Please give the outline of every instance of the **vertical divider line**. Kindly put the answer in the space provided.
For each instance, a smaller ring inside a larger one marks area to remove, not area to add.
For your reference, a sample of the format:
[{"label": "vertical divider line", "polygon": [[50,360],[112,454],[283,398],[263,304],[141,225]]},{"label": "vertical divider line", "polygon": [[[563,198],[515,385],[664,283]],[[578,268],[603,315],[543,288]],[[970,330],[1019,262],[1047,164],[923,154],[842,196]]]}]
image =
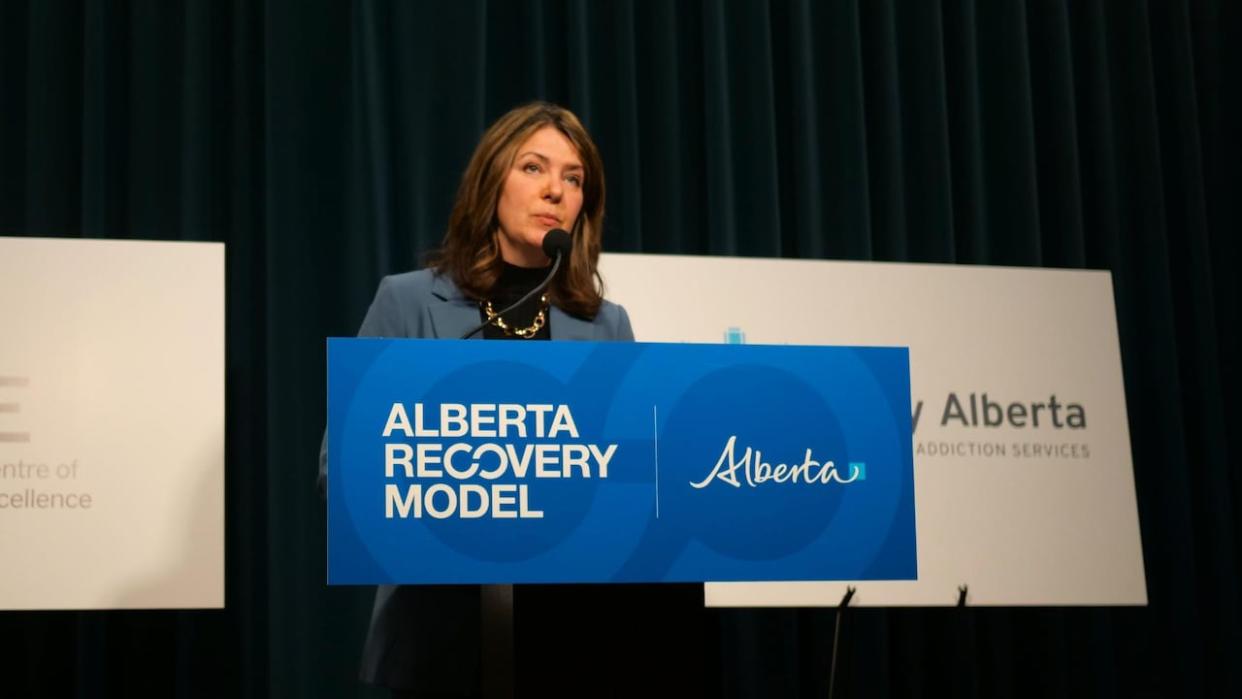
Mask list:
[{"label": "vertical divider line", "polygon": [[660,484],[659,473],[658,450],[658,434],[657,411],[657,406],[653,403],[653,443],[655,470],[655,513],[656,519],[660,519]]}]

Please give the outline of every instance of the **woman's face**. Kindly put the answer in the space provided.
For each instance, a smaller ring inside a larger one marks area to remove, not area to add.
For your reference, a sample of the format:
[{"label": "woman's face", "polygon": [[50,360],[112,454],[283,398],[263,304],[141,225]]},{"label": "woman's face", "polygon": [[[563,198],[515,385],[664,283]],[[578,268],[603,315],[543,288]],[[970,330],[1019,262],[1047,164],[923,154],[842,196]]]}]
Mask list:
[{"label": "woman's face", "polygon": [[549,230],[557,228],[571,231],[582,207],[584,170],[575,147],[557,128],[548,125],[533,134],[519,146],[515,160],[504,182],[497,206],[497,216],[500,228],[497,234],[501,255],[506,262],[523,267],[542,267],[550,262],[541,249],[542,239]]}]

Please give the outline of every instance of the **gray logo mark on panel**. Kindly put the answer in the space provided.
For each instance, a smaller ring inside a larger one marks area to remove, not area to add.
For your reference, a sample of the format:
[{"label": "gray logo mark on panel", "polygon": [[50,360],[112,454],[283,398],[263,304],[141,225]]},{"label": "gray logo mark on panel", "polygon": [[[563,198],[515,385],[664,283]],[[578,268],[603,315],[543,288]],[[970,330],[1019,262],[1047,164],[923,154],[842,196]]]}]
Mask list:
[{"label": "gray logo mark on panel", "polygon": [[[5,429],[4,420],[0,419],[0,443],[25,443],[30,441],[30,432],[12,431]],[[10,399],[7,391],[0,391],[0,418],[9,414],[16,414],[21,412],[21,404]],[[29,379],[25,377],[9,376],[0,375],[0,389],[26,388],[29,384]]]}]

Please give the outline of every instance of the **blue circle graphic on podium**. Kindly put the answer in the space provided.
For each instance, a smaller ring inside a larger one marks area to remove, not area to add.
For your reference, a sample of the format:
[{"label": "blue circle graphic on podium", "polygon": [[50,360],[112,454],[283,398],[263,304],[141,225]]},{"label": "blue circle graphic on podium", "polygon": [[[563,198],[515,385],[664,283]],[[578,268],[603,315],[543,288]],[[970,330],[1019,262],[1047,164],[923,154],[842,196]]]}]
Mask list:
[{"label": "blue circle graphic on podium", "polygon": [[[423,520],[428,530],[444,544],[473,558],[490,561],[520,561],[549,550],[565,539],[578,525],[592,506],[599,478],[581,478],[581,471],[558,478],[537,478],[534,447],[538,445],[581,441],[561,431],[555,438],[534,436],[532,423],[527,425],[526,440],[513,435],[493,438],[441,438],[443,442],[461,442],[475,447],[488,442],[513,446],[514,461],[506,454],[507,467],[500,477],[490,481],[473,478],[467,482],[483,485],[515,485],[520,489],[515,496],[520,502],[508,508],[516,511],[523,501],[529,511],[541,513],[540,517],[514,518],[501,527],[482,519],[447,518]],[[559,380],[533,366],[509,362],[482,362],[464,370],[446,375],[428,391],[423,400],[429,406],[466,402],[497,405],[507,403],[562,405],[567,400],[565,387]],[[480,470],[493,470],[500,466],[501,456],[493,452],[482,456],[479,461]],[[590,439],[593,435],[580,432],[588,425],[577,425],[581,437]],[[546,473],[562,472],[558,464],[547,469]],[[524,462],[524,477],[515,475]],[[545,427],[551,427],[551,415],[546,415]]]}]

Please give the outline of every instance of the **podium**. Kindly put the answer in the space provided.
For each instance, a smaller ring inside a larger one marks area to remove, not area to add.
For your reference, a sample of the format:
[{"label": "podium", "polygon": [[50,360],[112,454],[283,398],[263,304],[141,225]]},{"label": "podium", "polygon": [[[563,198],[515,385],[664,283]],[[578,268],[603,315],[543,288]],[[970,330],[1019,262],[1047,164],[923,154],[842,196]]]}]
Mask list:
[{"label": "podium", "polygon": [[329,340],[329,501],[328,574],[329,584],[380,584],[769,581],[776,580],[909,580],[917,578],[908,357],[905,348],[711,345],[566,342],[537,343],[333,338]]}]

